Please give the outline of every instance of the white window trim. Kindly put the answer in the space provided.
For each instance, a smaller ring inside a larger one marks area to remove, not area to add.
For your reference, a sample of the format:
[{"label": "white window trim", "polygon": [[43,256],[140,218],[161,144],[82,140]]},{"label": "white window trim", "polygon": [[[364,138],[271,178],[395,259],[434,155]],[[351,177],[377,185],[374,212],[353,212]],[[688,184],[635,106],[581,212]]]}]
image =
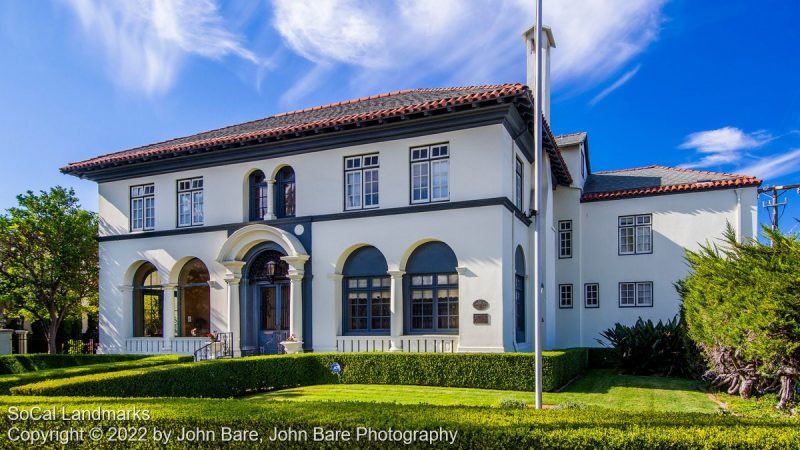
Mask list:
[{"label": "white window trim", "polygon": [[[205,187],[203,177],[193,177],[191,178],[181,179],[177,181],[176,211],[177,215],[177,227],[182,228],[196,226],[202,226],[204,223],[205,213],[204,215],[205,203],[204,191]],[[188,195],[189,201],[189,222],[182,222],[181,205],[181,198]],[[197,213],[195,206],[195,198],[197,193],[201,194],[203,199],[200,211],[201,220],[195,220]],[[189,186],[188,188],[181,189],[181,183],[188,182]],[[195,186],[200,185],[200,187]]]},{"label": "white window trim", "polygon": [[[569,259],[573,257],[574,237],[573,229],[572,224],[572,220],[559,220],[558,223],[558,259]],[[562,243],[564,239],[564,233],[569,234],[569,241],[568,254],[562,254]],[[562,229],[561,224],[568,224],[569,228],[567,229]]]},{"label": "white window trim", "polygon": [[[620,308],[652,307],[654,306],[654,283],[651,281],[644,282],[641,281],[637,282],[620,282],[618,288],[618,304]],[[622,287],[624,284],[633,285],[634,304],[622,304]],[[639,286],[643,285],[648,285],[650,288],[650,303],[646,304],[640,303],[639,294]]]},{"label": "white window trim", "polygon": [[[346,156],[344,160],[344,207],[345,211],[380,208],[380,161],[378,153],[370,153],[362,155]],[[376,171],[378,174],[378,203],[374,205],[366,205],[366,193],[365,174],[369,171]],[[359,173],[359,183],[360,187],[359,198],[359,204],[356,206],[349,205],[348,186],[348,175]],[[366,165],[365,158],[378,157],[378,163]],[[347,164],[349,160],[358,161],[358,167],[347,168]]]},{"label": "white window trim", "polygon": [[[452,181],[450,166],[450,161],[451,151],[449,142],[443,142],[429,145],[411,147],[409,151],[409,196],[410,204],[418,204],[440,202],[445,202],[450,200],[450,188]],[[414,199],[414,179],[413,170],[416,165],[427,165],[427,196],[419,199]],[[447,186],[445,196],[434,197],[434,164],[439,161],[443,161],[447,168],[446,173]],[[414,151],[425,150],[426,157],[414,158]],[[445,148],[446,154],[442,155],[433,156],[433,151],[438,148],[439,149]]]},{"label": "white window trim", "polygon": [[[564,284],[559,284],[558,294],[559,305],[559,309],[572,309],[574,306],[574,288],[573,284],[566,283]],[[565,287],[569,287],[569,305],[565,305],[562,297],[564,292],[563,289]]]},{"label": "white window trim", "polygon": [[[599,308],[600,294],[599,283],[584,283],[584,307],[588,309],[594,309]],[[588,302],[588,292],[590,286],[596,287],[595,293],[596,291],[596,303],[591,305]]]},{"label": "white window trim", "polygon": [[[618,255],[653,254],[653,221],[652,214],[648,213],[649,214],[642,214],[619,216],[618,219],[618,230],[617,234],[618,244]],[[622,251],[621,233],[622,229],[633,229],[633,251]],[[647,228],[649,232],[649,251],[639,251],[639,229],[643,229]],[[632,225],[622,225],[621,223],[623,219],[632,219]],[[646,218],[648,219],[648,224],[637,224],[639,218]]]},{"label": "white window trim", "polygon": [[[129,191],[129,228],[131,232],[140,231],[152,231],[155,227],[155,192],[153,183],[130,186]],[[134,226],[134,202],[141,202],[141,226]],[[153,204],[153,209],[152,214],[148,215],[147,200],[152,198]],[[153,226],[147,226],[148,219],[152,219]],[[134,189],[140,189],[141,193],[134,195]],[[151,191],[148,193],[148,187]]]}]

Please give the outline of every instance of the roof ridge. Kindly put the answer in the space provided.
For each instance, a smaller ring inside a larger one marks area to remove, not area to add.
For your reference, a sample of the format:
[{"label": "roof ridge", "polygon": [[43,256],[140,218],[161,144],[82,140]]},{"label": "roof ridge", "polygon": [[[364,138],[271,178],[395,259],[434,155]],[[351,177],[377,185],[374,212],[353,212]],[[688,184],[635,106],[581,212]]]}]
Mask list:
[{"label": "roof ridge", "polygon": [[643,170],[656,168],[670,171],[694,173],[721,176],[719,175],[737,178],[756,178],[755,176],[749,175],[724,172],[704,171],[692,169],[659,165],[650,165],[641,167],[622,169],[593,172],[593,174],[604,174],[624,172]]},{"label": "roof ridge", "polygon": [[585,131],[580,131],[578,132],[568,133],[557,135],[555,137],[556,139],[561,138],[579,135],[581,134],[588,133]]}]

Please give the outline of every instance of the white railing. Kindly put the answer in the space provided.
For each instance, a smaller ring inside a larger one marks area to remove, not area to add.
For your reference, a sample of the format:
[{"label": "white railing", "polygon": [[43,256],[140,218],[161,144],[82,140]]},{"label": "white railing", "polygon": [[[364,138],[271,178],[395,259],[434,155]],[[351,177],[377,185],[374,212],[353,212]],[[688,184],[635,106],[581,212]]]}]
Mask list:
[{"label": "white railing", "polygon": [[[418,352],[455,353],[458,347],[458,336],[448,335],[428,335],[426,336],[402,336],[397,338],[400,345],[400,351],[405,352]],[[336,352],[388,352],[391,347],[391,338],[386,336],[336,336]]]},{"label": "white railing", "polygon": [[126,353],[133,354],[194,354],[195,351],[209,342],[208,338],[200,337],[171,338],[166,343],[164,338],[158,337],[138,337],[126,339]]}]

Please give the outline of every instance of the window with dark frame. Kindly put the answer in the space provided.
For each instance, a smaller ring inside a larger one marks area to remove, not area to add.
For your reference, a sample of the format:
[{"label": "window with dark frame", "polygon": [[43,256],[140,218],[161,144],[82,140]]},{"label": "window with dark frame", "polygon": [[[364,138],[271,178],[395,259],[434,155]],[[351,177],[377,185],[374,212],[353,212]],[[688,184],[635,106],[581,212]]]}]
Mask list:
[{"label": "window with dark frame", "polygon": [[572,258],[572,221],[570,220],[558,221],[559,233],[559,259]]},{"label": "window with dark frame", "polygon": [[365,155],[346,157],[344,169],[345,173],[345,210],[352,210],[359,209],[374,208],[379,206],[379,158],[378,154]]},{"label": "window with dark frame", "polygon": [[275,177],[274,194],[276,213],[277,218],[295,217],[296,211],[296,181],[295,173],[292,167],[288,166],[284,166],[278,172]]},{"label": "window with dark frame", "polygon": [[559,284],[559,308],[565,309],[566,308],[573,308],[573,284]]},{"label": "window with dark frame", "polygon": [[154,184],[145,184],[145,185],[130,186],[130,231],[148,231],[154,229]]},{"label": "window with dark frame", "polygon": [[345,291],[346,309],[345,331],[354,334],[364,333],[377,334],[387,334],[390,329],[391,316],[390,303],[390,277],[386,276],[379,277],[347,277],[343,279],[343,283]]},{"label": "window with dark frame", "polygon": [[599,283],[586,283],[584,286],[584,292],[585,308],[599,308]]},{"label": "window with dark frame", "polygon": [[619,255],[646,254],[652,253],[652,214],[637,215],[622,216],[618,217]]},{"label": "window with dark frame", "polygon": [[619,307],[649,307],[653,306],[653,282],[621,282],[619,285]]},{"label": "window with dark frame", "polygon": [[525,301],[525,276],[517,273],[515,276],[515,283],[516,331],[515,335],[517,343],[521,343],[526,341],[526,324]]},{"label": "window with dark frame", "polygon": [[421,147],[414,147],[410,149],[411,157],[410,171],[411,187],[410,197],[412,204],[445,201],[449,200],[449,144],[445,143]]},{"label": "window with dark frame", "polygon": [[459,311],[458,274],[416,274],[411,277],[410,283],[411,309],[411,332],[425,331],[436,332],[457,332],[459,328]]},{"label": "window with dark frame", "polygon": [[178,226],[182,227],[202,225],[204,220],[203,203],[204,203],[203,194],[203,177],[197,177],[188,179],[178,180],[178,195],[177,199],[178,221]]},{"label": "window with dark frame", "polygon": [[265,174],[261,171],[257,170],[250,175],[249,180],[250,202],[250,220],[262,220],[267,216],[268,210],[268,185]]},{"label": "window with dark frame", "polygon": [[524,166],[522,162],[519,158],[515,158],[515,205],[519,210],[523,210],[523,198],[524,170]]}]

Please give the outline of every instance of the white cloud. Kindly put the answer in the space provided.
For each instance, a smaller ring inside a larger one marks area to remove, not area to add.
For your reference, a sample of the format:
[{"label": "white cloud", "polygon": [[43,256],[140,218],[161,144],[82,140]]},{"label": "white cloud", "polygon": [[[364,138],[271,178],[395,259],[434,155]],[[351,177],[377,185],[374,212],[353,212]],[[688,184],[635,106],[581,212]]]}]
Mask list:
[{"label": "white cloud", "polygon": [[173,85],[186,57],[194,55],[210,59],[218,59],[232,55],[260,65],[258,57],[243,46],[241,37],[229,31],[220,14],[218,6],[214,0],[147,0],[125,1],[69,0],[65,3],[77,17],[88,40],[95,42],[103,51],[108,71],[114,82],[128,89],[154,94],[166,91]]},{"label": "white cloud", "polygon": [[633,69],[629,71],[624,74],[618,79],[608,87],[604,89],[592,99],[589,103],[592,107],[593,106],[613,92],[622,86],[635,76],[638,71],[641,69],[641,63]]},{"label": "white cloud", "polygon": [[732,164],[740,162],[743,156],[743,150],[758,148],[775,139],[773,135],[763,130],[750,133],[746,133],[739,128],[727,126],[719,129],[691,133],[678,148],[685,149],[693,149],[698,151],[703,157],[696,161],[680,165],[685,168],[699,168],[725,164]]},{"label": "white cloud", "polygon": [[[349,65],[357,69],[354,79],[359,81],[355,88],[366,86],[372,80],[410,87],[419,80],[436,73],[445,75],[449,82],[465,84],[524,81],[524,53],[521,33],[533,23],[533,2],[528,0],[511,0],[503,2],[488,0],[399,0],[393,3],[358,0],[273,0],[274,11],[273,24],[290,49],[316,63],[337,63]],[[552,53],[553,85],[580,90],[587,89],[609,78],[656,39],[662,19],[661,10],[666,0],[544,0],[545,24],[552,26],[557,46]]]},{"label": "white cloud", "polygon": [[782,176],[800,171],[800,148],[796,148],[784,153],[764,157],[748,165],[737,170],[741,174],[752,175],[764,179],[774,179]]}]

